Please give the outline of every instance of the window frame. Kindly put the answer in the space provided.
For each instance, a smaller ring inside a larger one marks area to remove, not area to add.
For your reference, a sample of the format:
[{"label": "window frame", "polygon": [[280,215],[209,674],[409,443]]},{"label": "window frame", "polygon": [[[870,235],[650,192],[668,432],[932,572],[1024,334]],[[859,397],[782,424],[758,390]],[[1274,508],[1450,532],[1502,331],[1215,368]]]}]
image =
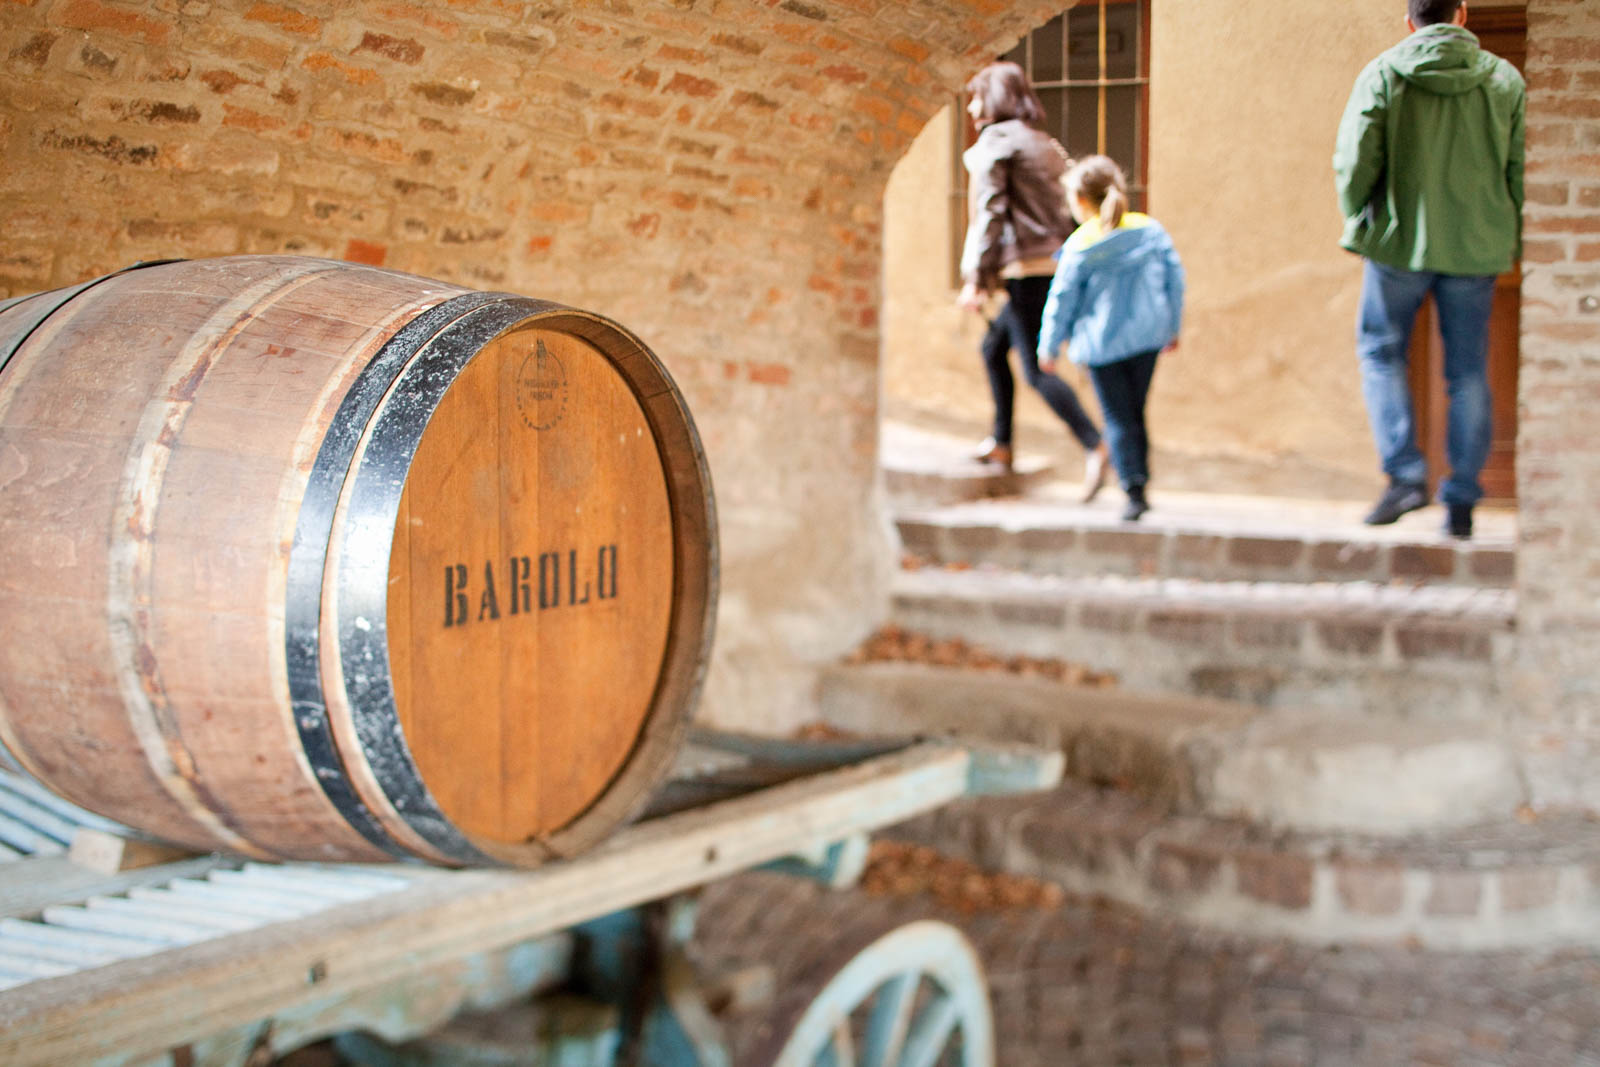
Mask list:
[{"label": "window frame", "polygon": [[[1061,78],[1042,81],[1034,79],[1036,38],[1055,18],[1027,32],[1013,48],[997,58],[1019,61],[1036,90],[1069,92],[1074,89],[1098,88],[1097,152],[1105,154],[1107,146],[1106,112],[1109,89],[1128,86],[1138,90],[1134,144],[1135,161],[1121,161],[1128,175],[1130,200],[1136,210],[1149,211],[1149,143],[1151,34],[1151,0],[1086,0],[1064,7],[1056,17],[1061,18],[1060,64]],[[976,131],[967,113],[965,94],[958,91],[951,109],[951,191],[949,199],[952,239],[951,259],[952,287],[960,287],[959,262],[968,220],[967,177],[961,155],[976,140]],[[1135,52],[1135,73],[1134,77],[1106,78],[1107,59],[1104,47],[1108,31],[1108,8],[1126,4],[1137,5],[1135,24],[1139,39]],[[1074,10],[1097,7],[1100,50],[1098,64],[1099,78],[1070,78],[1070,15]]]}]

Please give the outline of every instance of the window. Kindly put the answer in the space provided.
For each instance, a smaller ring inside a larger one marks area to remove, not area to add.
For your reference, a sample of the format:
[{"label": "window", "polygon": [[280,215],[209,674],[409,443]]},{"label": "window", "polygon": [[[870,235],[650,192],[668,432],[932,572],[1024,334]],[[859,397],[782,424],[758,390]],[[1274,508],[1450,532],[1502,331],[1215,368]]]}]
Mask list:
[{"label": "window", "polygon": [[[1045,130],[1060,141],[1074,158],[1103,153],[1120,163],[1127,176],[1133,209],[1146,211],[1148,167],[1149,0],[1084,0],[1024,37],[1012,50],[999,58],[1018,63],[1027,73],[1045,107]],[[959,155],[976,138],[961,96],[952,110],[956,128],[951,206],[955,246],[953,263],[958,261],[966,222],[966,174]]]}]

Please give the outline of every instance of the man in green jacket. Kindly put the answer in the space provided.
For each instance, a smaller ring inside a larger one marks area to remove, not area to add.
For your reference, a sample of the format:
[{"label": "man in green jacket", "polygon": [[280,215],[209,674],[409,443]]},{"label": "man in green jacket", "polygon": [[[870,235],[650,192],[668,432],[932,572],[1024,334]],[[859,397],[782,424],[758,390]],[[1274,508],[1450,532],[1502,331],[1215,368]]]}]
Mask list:
[{"label": "man in green jacket", "polygon": [[1471,537],[1473,507],[1483,494],[1477,479],[1489,452],[1491,408],[1486,372],[1489,322],[1496,275],[1511,268],[1519,253],[1523,181],[1525,86],[1513,65],[1482,50],[1466,26],[1467,5],[1461,0],[1408,0],[1408,37],[1370,63],[1358,77],[1340,124],[1334,162],[1344,227],[1342,246],[1365,257],[1357,340],[1363,391],[1374,438],[1390,485],[1364,521],[1381,526],[1427,504],[1425,460],[1416,442],[1406,354],[1415,316],[1428,293],[1434,295],[1445,351],[1445,374],[1448,396],[1447,454],[1451,469],[1438,494],[1447,511],[1444,532],[1457,538]]}]

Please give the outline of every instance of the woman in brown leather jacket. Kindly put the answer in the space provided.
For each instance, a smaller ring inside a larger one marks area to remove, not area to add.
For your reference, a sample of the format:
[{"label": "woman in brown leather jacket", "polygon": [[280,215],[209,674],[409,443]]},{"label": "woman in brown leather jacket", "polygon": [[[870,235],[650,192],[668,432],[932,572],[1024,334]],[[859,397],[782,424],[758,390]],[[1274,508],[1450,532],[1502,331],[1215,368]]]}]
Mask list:
[{"label": "woman in brown leather jacket", "polygon": [[1042,313],[1056,265],[1054,255],[1074,229],[1061,180],[1069,162],[1060,144],[1039,128],[1044,111],[1023,70],[1012,62],[996,62],[982,69],[966,86],[971,98],[968,110],[980,135],[962,157],[969,174],[970,219],[960,265],[964,286],[958,299],[961,306],[981,314],[990,294],[1003,286],[1009,298],[1004,308],[991,322],[980,348],[995,403],[994,435],[980,446],[979,460],[1009,467],[1011,463],[1014,381],[1007,353],[1015,350],[1025,379],[1066,424],[1087,453],[1084,500],[1092,499],[1105,477],[1106,452],[1100,433],[1065,380],[1039,369],[1036,352]]}]

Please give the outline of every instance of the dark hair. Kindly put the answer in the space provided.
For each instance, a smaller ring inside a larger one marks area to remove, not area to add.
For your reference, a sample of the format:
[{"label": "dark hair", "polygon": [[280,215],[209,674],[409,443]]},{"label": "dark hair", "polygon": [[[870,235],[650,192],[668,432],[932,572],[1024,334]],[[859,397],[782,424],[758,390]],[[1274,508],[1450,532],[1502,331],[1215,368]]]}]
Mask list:
[{"label": "dark hair", "polygon": [[1412,22],[1419,28],[1452,21],[1461,6],[1462,0],[1408,0],[1408,14]]},{"label": "dark hair", "polygon": [[1084,198],[1097,211],[1103,234],[1107,235],[1119,226],[1129,204],[1125,178],[1121,169],[1114,161],[1102,154],[1082,159],[1070,169],[1064,179],[1070,196]]},{"label": "dark hair", "polygon": [[1018,118],[1031,126],[1039,127],[1044,119],[1044,109],[1021,67],[1009,61],[999,61],[983,68],[966,85],[967,92],[981,101],[981,111],[977,121],[979,126]]}]

